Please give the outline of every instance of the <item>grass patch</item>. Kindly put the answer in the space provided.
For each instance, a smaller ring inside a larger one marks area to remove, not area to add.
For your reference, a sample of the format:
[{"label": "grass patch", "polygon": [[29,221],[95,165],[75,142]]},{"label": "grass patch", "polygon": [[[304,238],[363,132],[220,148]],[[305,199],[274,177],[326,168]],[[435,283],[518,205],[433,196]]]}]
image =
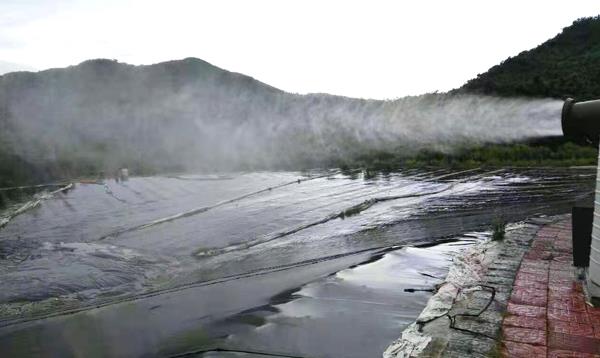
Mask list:
[{"label": "grass patch", "polygon": [[492,241],[500,241],[504,239],[505,238],[506,228],[506,222],[501,218],[496,218],[492,223]]}]

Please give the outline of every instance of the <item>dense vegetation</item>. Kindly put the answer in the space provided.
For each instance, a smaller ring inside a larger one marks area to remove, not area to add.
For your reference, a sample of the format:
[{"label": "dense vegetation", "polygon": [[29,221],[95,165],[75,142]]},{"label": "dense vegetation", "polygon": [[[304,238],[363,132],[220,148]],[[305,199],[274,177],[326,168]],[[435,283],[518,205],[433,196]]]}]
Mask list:
[{"label": "dense vegetation", "polygon": [[[512,97],[550,97],[559,98],[572,97],[578,100],[600,99],[600,16],[577,19],[571,26],[564,28],[562,32],[534,49],[522,52],[516,56],[509,58],[468,82],[463,87],[451,93],[475,93],[488,95]],[[536,142],[489,144],[474,146],[466,146],[448,153],[438,151],[422,150],[417,155],[408,157],[400,150],[396,152],[371,152],[359,157],[356,161],[337,163],[343,167],[363,167],[375,170],[393,170],[401,167],[446,166],[461,168],[485,166],[581,166],[597,164],[598,152],[596,147],[567,142],[562,138],[553,138]]]},{"label": "dense vegetation", "polygon": [[[509,58],[468,82],[460,89],[454,92],[463,92],[514,97],[518,96],[563,98],[570,97],[580,100],[600,99],[600,16],[577,19],[556,36],[533,49]],[[420,159],[426,161],[471,164],[481,163],[497,165],[597,165],[597,149],[563,142],[560,146],[543,144],[535,146],[524,144],[486,146],[463,151],[458,154],[441,158],[434,156],[429,159]]]},{"label": "dense vegetation", "polygon": [[600,97],[600,16],[577,19],[571,26],[564,28],[560,34],[531,50],[522,52],[516,56],[512,57],[493,67],[488,71],[467,82],[460,90],[464,91],[506,96],[525,96],[562,98],[568,96],[581,100],[595,99]]},{"label": "dense vegetation", "polygon": [[338,161],[334,164],[345,169],[360,167],[375,171],[393,171],[400,168],[440,167],[450,167],[458,169],[463,169],[479,167],[518,167],[551,166],[587,166],[596,165],[598,152],[595,147],[585,146],[563,141],[561,137],[534,143],[488,144],[474,147],[468,146],[458,149],[450,153],[444,153],[427,150],[420,151],[415,156],[404,156],[401,151],[395,152],[374,152],[366,154],[351,162]]}]

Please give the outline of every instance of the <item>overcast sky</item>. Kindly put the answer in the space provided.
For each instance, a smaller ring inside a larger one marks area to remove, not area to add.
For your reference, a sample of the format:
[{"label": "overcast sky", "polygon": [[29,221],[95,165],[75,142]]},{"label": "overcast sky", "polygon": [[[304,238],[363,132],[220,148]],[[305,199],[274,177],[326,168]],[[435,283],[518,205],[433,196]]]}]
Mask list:
[{"label": "overcast sky", "polygon": [[308,0],[292,1],[226,0],[204,1],[99,0],[95,1],[0,0],[0,71],[35,68],[39,70],[76,64],[91,58],[109,58],[133,64],[147,64],[188,57],[198,57],[225,69],[246,74],[286,91],[299,93],[324,92],[356,97],[389,98],[455,88],[508,57],[535,46],[554,36],[578,17],[599,15],[600,7],[597,0],[542,1],[512,0],[493,1],[390,1]]}]

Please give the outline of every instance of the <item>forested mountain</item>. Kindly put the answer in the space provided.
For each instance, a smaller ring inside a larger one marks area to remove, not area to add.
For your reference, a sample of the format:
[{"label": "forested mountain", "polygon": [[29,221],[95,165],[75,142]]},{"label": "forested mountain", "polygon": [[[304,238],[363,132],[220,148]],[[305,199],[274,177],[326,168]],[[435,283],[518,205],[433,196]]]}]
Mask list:
[{"label": "forested mountain", "polygon": [[1,164],[0,177],[15,176],[22,179],[35,171],[37,177],[67,177],[80,174],[89,174],[125,166],[135,167],[138,173],[153,169],[170,170],[181,169],[182,163],[210,163],[212,156],[211,151],[223,145],[211,141],[221,140],[210,135],[211,131],[229,131],[233,138],[236,131],[245,130],[243,123],[252,112],[274,107],[274,102],[283,92],[245,76],[225,71],[198,59],[187,59],[148,66],[133,66],[109,60],[90,60],[75,66],[38,72],[16,72],[0,76],[0,158]]},{"label": "forested mountain", "polygon": [[461,91],[508,96],[559,97],[570,96],[580,100],[600,98],[600,16],[577,19],[571,26],[564,28],[560,34],[531,50],[522,52],[516,56],[509,58],[468,82],[462,87]]},{"label": "forested mountain", "polygon": [[[430,94],[384,101],[358,99],[322,94],[301,95],[284,92],[247,76],[227,71],[195,58],[143,66],[135,66],[104,59],[87,61],[75,66],[38,72],[14,72],[0,76],[0,186],[112,173],[121,166],[129,167],[134,174],[188,170],[201,171],[279,168],[292,169],[353,163],[356,158],[367,158],[360,164],[369,165],[371,158],[382,156],[395,167],[404,165],[404,159],[425,150],[444,155],[473,144],[503,143],[548,135],[560,135],[560,101],[542,98],[569,95],[581,99],[600,97],[600,17],[577,20],[560,34],[536,48],[508,59],[449,94]],[[556,160],[576,158],[567,151]],[[539,153],[531,156],[536,161],[543,160]],[[500,96],[511,98],[485,97],[480,94]],[[535,101],[527,97],[541,97]]]},{"label": "forested mountain", "polygon": [[133,66],[109,60],[91,60],[72,67],[36,72],[17,72],[0,76],[0,177],[6,185],[23,182],[27,177],[36,181],[85,175],[111,174],[121,166],[129,167],[135,174],[185,170],[234,170],[276,168],[299,169],[307,167],[326,166],[370,153],[383,151],[408,156],[423,148],[446,151],[454,145],[469,142],[500,142],[557,132],[558,121],[547,121],[558,113],[561,104],[546,100],[536,101],[500,99],[469,95],[430,94],[389,101],[357,99],[323,94],[298,95],[284,92],[246,76],[226,71],[199,59],[188,59],[145,66]]}]

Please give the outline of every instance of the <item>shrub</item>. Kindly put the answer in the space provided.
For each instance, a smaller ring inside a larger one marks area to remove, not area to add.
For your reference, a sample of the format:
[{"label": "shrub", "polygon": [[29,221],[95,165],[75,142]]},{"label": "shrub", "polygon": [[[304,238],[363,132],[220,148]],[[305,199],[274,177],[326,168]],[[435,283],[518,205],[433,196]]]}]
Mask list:
[{"label": "shrub", "polygon": [[492,226],[492,240],[495,241],[499,241],[504,239],[505,235],[506,224],[504,220],[500,218],[497,218],[493,221]]}]

